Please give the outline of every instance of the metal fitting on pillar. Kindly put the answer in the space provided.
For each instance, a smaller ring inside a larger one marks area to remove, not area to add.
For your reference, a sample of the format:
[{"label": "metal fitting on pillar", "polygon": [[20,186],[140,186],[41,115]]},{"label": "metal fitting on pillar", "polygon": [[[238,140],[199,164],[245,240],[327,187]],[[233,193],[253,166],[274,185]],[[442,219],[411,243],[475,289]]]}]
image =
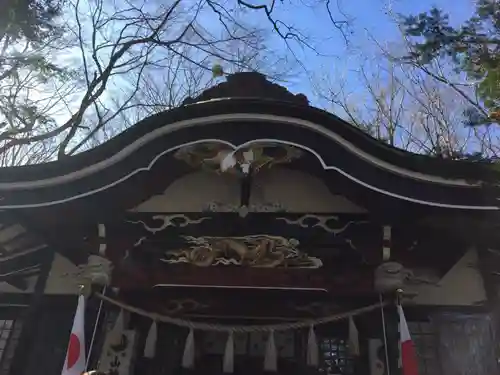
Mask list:
[{"label": "metal fitting on pillar", "polygon": [[396,262],[386,262],[379,265],[375,271],[375,281],[374,283],[376,291],[380,293],[386,293],[393,292],[399,289],[403,288],[405,280],[407,276],[407,272],[402,265]]}]

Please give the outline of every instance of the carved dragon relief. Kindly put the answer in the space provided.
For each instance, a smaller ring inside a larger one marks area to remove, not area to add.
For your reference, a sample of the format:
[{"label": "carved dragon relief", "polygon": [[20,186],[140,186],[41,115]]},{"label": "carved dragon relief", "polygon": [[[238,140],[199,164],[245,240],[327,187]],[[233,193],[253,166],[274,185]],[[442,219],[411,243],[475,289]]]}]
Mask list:
[{"label": "carved dragon relief", "polygon": [[271,168],[276,165],[289,163],[303,155],[303,151],[295,147],[283,144],[269,142],[255,143],[251,145],[234,148],[224,143],[218,142],[206,142],[203,143],[185,146],[179,149],[174,155],[177,159],[185,162],[189,165],[195,168],[200,168],[220,173],[225,172],[237,175],[241,175],[248,174],[250,169],[255,173],[257,173],[264,168]]},{"label": "carved dragon relief", "polygon": [[172,264],[179,263],[186,263],[201,267],[216,266],[231,266],[229,265],[268,268],[284,267],[291,268],[318,268],[323,265],[319,258],[311,257],[297,249],[299,242],[295,239],[287,239],[283,237],[266,235],[251,235],[239,237],[199,237],[183,236],[187,242],[191,244],[190,248],[166,252],[165,258],[160,259],[164,262]]}]

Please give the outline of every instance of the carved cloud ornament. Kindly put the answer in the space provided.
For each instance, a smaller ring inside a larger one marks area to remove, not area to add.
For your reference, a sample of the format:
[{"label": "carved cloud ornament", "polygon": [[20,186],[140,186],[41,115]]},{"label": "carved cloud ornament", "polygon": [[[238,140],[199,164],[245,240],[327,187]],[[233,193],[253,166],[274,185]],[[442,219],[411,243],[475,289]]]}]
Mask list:
[{"label": "carved cloud ornament", "polygon": [[160,232],[170,227],[174,227],[183,228],[195,224],[199,224],[206,220],[210,220],[210,217],[205,217],[194,219],[189,218],[186,214],[158,214],[160,215],[155,215],[151,218],[154,223],[154,225],[151,223],[147,223],[141,220],[139,221],[135,221],[127,220],[127,222],[134,224],[138,224],[142,225],[145,230],[153,234]]},{"label": "carved cloud ornament", "polygon": [[338,216],[327,216],[311,214],[306,214],[296,219],[292,219],[285,217],[277,217],[276,220],[285,222],[290,225],[296,225],[302,228],[311,228],[318,227],[322,229],[327,232],[334,234],[335,236],[340,234],[347,230],[351,225],[356,225],[368,223],[369,222],[364,220],[360,221],[353,220],[346,223],[342,223],[340,227],[331,226],[331,222],[336,223],[340,220]]}]

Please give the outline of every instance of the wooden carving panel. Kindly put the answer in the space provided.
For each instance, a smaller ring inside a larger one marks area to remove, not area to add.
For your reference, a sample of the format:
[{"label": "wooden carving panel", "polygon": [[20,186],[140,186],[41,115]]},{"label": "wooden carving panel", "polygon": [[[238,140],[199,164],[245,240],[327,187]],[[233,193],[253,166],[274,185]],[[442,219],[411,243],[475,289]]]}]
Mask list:
[{"label": "wooden carving panel", "polygon": [[89,236],[89,244],[94,244],[94,252],[99,252],[113,261],[115,267],[112,279],[112,284],[126,290],[148,289],[158,285],[174,285],[197,286],[202,288],[218,286],[234,288],[293,289],[323,290],[336,295],[347,293],[366,293],[372,289],[373,265],[378,264],[382,245],[382,231],[380,226],[370,222],[364,214],[324,215],[276,213],[250,213],[244,217],[234,213],[207,213],[194,214],[130,213],[120,221],[100,224],[97,235]]},{"label": "wooden carving panel", "polygon": [[322,261],[318,258],[310,256],[298,249],[299,243],[296,239],[287,239],[283,237],[267,235],[251,235],[236,237],[213,237],[209,236],[197,237],[188,236],[184,237],[187,247],[180,249],[166,252],[161,261],[170,264],[189,264],[201,267],[216,266],[241,266],[265,268],[275,268],[279,267],[292,268],[318,268],[322,266]]},{"label": "wooden carving panel", "polygon": [[[296,265],[302,262],[302,266],[318,268],[324,258],[341,256],[365,263],[377,262],[382,244],[382,233],[381,226],[370,222],[364,214],[321,215],[305,214],[270,213],[250,213],[244,217],[234,213],[208,213],[180,213],[176,214],[154,213],[129,213],[120,221],[100,224],[98,233],[89,234],[88,239],[89,247],[116,262],[128,256],[163,259],[165,263],[180,263],[211,264],[207,258],[200,262],[196,258],[204,251],[217,249],[218,256],[225,253],[229,258],[228,263],[240,263],[264,266],[292,264],[291,259],[297,260]],[[259,262],[257,253],[267,254],[266,261]]]},{"label": "wooden carving panel", "polygon": [[284,144],[280,144],[271,142],[265,142],[255,143],[250,146],[241,146],[236,149],[228,144],[214,141],[194,144],[180,148],[174,155],[176,158],[185,162],[193,168],[199,168],[220,173],[226,172],[237,175],[244,175],[251,172],[256,173],[265,168],[271,168],[276,165],[285,164],[289,163],[303,155],[303,151],[298,148]]}]

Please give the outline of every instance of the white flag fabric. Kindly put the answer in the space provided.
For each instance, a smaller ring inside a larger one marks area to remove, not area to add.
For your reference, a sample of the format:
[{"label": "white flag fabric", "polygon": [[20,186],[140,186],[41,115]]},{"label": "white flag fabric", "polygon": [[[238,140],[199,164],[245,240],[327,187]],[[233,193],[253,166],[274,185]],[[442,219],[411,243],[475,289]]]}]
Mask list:
[{"label": "white flag fabric", "polygon": [[348,345],[349,351],[352,356],[359,356],[360,354],[359,336],[357,328],[352,316],[350,316],[349,319],[349,336]]},{"label": "white flag fabric", "polygon": [[85,300],[84,296],[80,295],[78,300],[78,304],[74,319],[66,356],[62,373],[62,375],[81,375],[85,370],[86,365],[85,350],[84,328],[85,308]]}]

